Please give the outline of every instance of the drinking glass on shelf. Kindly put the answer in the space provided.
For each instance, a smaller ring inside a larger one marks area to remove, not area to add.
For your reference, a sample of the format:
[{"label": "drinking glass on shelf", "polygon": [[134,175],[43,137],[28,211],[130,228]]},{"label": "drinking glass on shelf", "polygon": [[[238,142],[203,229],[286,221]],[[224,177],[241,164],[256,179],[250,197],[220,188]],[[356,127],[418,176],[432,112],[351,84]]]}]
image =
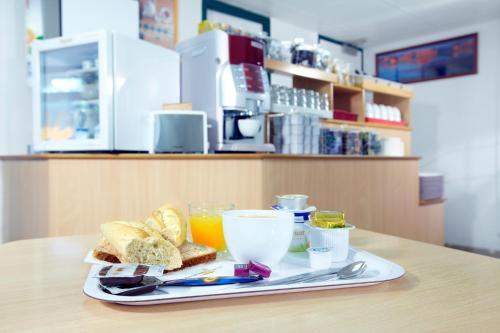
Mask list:
[{"label": "drinking glass on shelf", "polygon": [[210,246],[220,251],[225,251],[226,247],[223,230],[222,217],[222,213],[225,211],[234,209],[234,204],[224,204],[203,203],[199,204],[189,204],[189,220],[191,231],[192,239],[194,243],[202,244]]}]

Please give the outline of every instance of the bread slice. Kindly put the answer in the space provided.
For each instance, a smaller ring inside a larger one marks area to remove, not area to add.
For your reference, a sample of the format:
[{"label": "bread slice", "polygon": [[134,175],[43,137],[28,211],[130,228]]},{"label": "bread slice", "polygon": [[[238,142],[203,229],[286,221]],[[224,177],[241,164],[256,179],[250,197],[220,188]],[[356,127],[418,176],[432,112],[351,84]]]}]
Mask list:
[{"label": "bread slice", "polygon": [[167,270],[172,270],[182,267],[182,261],[180,252],[173,244],[163,238],[159,232],[141,222],[123,221],[113,221],[101,225],[101,230],[104,238],[108,241],[114,255],[118,258],[121,263],[163,264]]},{"label": "bread slice", "polygon": [[120,263],[120,261],[117,256],[116,252],[108,241],[103,237],[102,237],[100,242],[99,245],[94,248],[93,253],[93,257],[99,260],[108,262],[113,263]]},{"label": "bread slice", "polygon": [[145,223],[152,228],[160,232],[163,237],[171,242],[177,247],[181,246],[186,241],[187,228],[186,221],[181,211],[167,204],[157,209],[146,219]]},{"label": "bread slice", "polygon": [[182,261],[182,268],[190,267],[196,265],[209,262],[215,260],[217,255],[216,249],[204,245],[185,242],[179,249],[181,253]]},{"label": "bread slice", "polygon": [[[181,269],[194,266],[200,264],[209,262],[215,260],[217,254],[216,250],[210,247],[204,245],[189,243],[191,242],[185,242],[179,249],[181,254],[182,260],[182,266],[179,268]],[[107,240],[103,239],[100,245],[93,250],[93,255],[96,259],[112,263],[121,263],[120,259],[116,255],[112,253],[114,251],[106,244]],[[173,269],[167,269],[167,271],[171,271]]]}]

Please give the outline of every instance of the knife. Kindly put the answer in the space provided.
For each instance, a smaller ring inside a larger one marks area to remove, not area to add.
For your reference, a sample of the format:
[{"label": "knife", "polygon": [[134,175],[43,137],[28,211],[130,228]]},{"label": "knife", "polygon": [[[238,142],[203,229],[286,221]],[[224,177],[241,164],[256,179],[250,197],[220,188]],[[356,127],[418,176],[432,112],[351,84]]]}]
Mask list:
[{"label": "knife", "polygon": [[101,280],[99,284],[102,290],[113,295],[128,296],[133,296],[145,294],[154,291],[159,287],[172,286],[181,286],[190,287],[207,286],[222,285],[242,283],[250,283],[262,280],[261,276],[238,277],[234,276],[221,276],[197,278],[191,278],[163,281],[154,277],[150,277],[144,276],[142,280],[138,283],[133,285],[107,285]]}]

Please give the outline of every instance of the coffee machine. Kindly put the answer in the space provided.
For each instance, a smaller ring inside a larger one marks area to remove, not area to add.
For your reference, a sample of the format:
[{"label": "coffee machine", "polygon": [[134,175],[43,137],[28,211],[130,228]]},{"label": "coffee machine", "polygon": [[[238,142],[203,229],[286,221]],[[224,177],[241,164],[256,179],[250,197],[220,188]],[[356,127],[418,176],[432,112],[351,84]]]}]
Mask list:
[{"label": "coffee machine", "polygon": [[274,145],[265,142],[266,134],[265,114],[270,108],[270,92],[268,76],[263,66],[264,60],[264,45],[262,41],[246,36],[232,35],[220,30],[212,30],[178,44],[177,49],[181,56],[181,99],[185,102],[191,102],[194,109],[207,111],[208,120],[210,149],[222,152],[274,152]]}]

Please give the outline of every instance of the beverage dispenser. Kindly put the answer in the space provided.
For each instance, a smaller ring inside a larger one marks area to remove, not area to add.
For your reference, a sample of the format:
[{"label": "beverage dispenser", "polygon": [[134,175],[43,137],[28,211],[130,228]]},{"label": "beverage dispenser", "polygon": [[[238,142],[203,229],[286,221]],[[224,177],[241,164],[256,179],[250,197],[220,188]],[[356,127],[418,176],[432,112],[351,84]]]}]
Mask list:
[{"label": "beverage dispenser", "polygon": [[191,102],[194,109],[203,110],[207,112],[209,126],[209,137],[211,149],[216,151],[239,152],[274,152],[274,145],[265,142],[265,114],[270,108],[270,92],[268,76],[264,66],[264,45],[262,41],[247,36],[231,35],[220,30],[213,30],[197,36],[178,45],[177,50],[181,55],[181,99],[185,102]]}]

